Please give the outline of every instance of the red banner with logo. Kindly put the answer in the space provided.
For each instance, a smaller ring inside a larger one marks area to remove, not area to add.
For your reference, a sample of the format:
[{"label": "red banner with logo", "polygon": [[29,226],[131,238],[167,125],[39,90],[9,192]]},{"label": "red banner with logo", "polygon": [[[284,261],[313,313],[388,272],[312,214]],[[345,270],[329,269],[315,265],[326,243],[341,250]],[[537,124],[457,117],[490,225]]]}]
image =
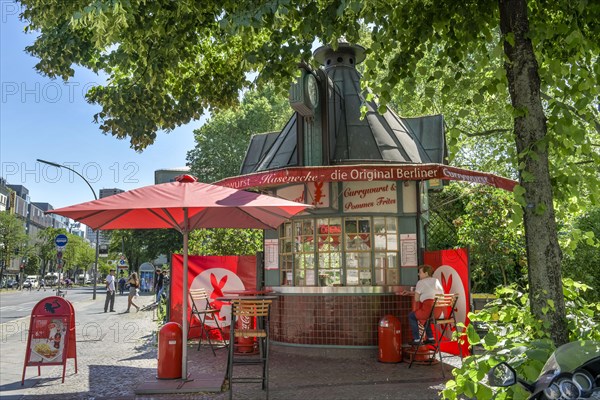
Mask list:
[{"label": "red banner with logo", "polygon": [[[230,306],[216,299],[223,296],[226,291],[256,290],[256,256],[188,256],[188,289],[204,288],[209,298],[210,305],[220,312],[207,317],[206,324],[210,326],[217,326],[213,318],[218,318],[219,327],[224,328],[230,326]],[[188,290],[183,291],[183,256],[179,254],[173,254],[172,260],[170,306],[170,321],[182,324],[182,310],[183,292],[187,295]],[[199,337],[201,331],[199,322],[194,320],[188,338]],[[205,308],[207,304],[195,304],[200,311]],[[191,313],[190,299],[188,294],[188,312]],[[190,320],[190,314],[188,314],[188,324]]]},{"label": "red banner with logo", "polygon": [[[464,323],[466,327],[469,322],[467,315],[470,310],[469,301],[470,296],[469,285],[469,267],[468,250],[464,248],[456,249],[433,251],[426,251],[424,254],[424,263],[434,267],[434,275],[441,283],[445,293],[458,293],[459,295],[455,310],[455,314],[457,322]],[[458,342],[455,341],[441,342],[441,351],[458,355]],[[469,344],[465,342],[462,347],[462,356],[469,355]]]},{"label": "red banner with logo", "polygon": [[292,167],[276,170],[265,171],[227,178],[215,183],[215,184],[238,189],[244,189],[258,187],[275,187],[284,185],[314,182],[374,181],[400,181],[443,180],[457,180],[488,185],[510,191],[517,185],[516,181],[489,173],[479,172],[441,164],[400,164],[390,165],[381,165],[326,166],[308,167]]}]

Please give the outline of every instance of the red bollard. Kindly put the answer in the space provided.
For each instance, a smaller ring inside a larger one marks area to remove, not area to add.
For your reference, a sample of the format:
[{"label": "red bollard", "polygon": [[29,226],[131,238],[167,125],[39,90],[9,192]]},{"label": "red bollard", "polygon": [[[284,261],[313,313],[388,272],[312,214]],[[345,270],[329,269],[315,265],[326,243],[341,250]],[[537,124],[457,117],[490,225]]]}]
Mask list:
[{"label": "red bollard", "polygon": [[157,379],[178,379],[182,377],[182,330],[181,325],[175,322],[168,322],[159,330],[158,357],[158,366]]},{"label": "red bollard", "polygon": [[400,322],[397,318],[391,315],[385,315],[379,322],[378,334],[379,348],[379,352],[378,361],[383,362],[397,363],[402,361],[402,346]]}]

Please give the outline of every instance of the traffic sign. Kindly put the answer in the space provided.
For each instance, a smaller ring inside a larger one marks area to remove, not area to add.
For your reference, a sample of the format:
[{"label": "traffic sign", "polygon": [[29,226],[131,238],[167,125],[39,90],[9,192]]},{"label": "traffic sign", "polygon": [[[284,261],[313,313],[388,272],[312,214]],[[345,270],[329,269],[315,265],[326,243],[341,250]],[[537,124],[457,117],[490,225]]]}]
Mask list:
[{"label": "traffic sign", "polygon": [[100,244],[98,249],[98,253],[100,257],[108,257],[108,245],[104,244]]},{"label": "traffic sign", "polygon": [[68,237],[64,234],[60,234],[56,236],[55,240],[55,244],[59,247],[63,247],[67,244],[68,240]]},{"label": "traffic sign", "polygon": [[63,254],[62,251],[57,251],[57,259],[62,259]]}]

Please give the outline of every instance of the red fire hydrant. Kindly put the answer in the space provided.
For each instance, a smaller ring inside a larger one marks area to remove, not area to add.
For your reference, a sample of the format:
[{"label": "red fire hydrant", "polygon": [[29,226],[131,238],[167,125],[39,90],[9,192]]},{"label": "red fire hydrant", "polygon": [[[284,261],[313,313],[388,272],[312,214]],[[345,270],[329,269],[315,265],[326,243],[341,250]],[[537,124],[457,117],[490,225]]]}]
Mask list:
[{"label": "red fire hydrant", "polygon": [[379,322],[378,334],[379,350],[378,361],[383,362],[396,363],[402,361],[402,346],[400,322],[397,318],[391,315],[385,315]]},{"label": "red fire hydrant", "polygon": [[168,322],[159,330],[158,357],[158,366],[157,379],[179,379],[182,375],[182,330],[181,325],[175,322]]}]

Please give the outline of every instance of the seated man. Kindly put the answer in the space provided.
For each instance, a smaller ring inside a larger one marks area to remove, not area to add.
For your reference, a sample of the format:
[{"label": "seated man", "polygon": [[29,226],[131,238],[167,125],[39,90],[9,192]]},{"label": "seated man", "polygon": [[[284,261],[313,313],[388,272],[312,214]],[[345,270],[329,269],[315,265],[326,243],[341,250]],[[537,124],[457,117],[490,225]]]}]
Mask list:
[{"label": "seated man", "polygon": [[[418,320],[426,320],[429,316],[431,312],[436,294],[443,294],[444,292],[441,284],[437,278],[432,277],[433,269],[430,265],[421,265],[418,270],[419,280],[416,285],[415,290],[415,309],[408,314],[409,326],[412,332],[413,340],[410,344],[416,346],[421,345],[420,338],[421,336],[419,332]],[[426,324],[425,328],[426,336],[425,344],[432,344],[436,342],[430,324]]]}]

